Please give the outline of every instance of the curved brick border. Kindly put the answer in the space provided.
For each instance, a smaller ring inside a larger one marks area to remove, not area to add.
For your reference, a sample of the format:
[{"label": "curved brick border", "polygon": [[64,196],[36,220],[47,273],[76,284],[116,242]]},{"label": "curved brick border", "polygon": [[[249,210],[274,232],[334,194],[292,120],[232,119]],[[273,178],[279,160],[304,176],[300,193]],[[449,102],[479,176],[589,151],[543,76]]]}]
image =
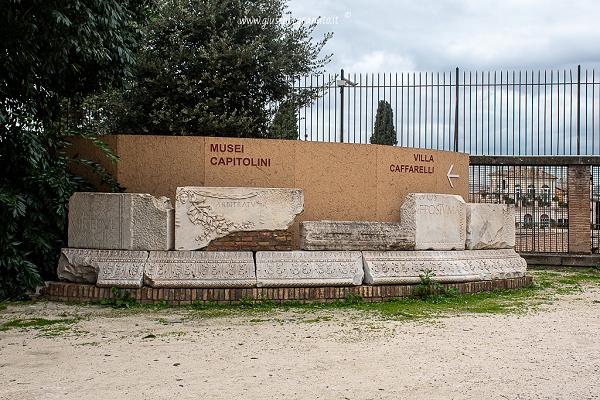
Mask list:
[{"label": "curved brick border", "polygon": [[[163,300],[172,305],[190,305],[196,302],[207,303],[213,301],[219,304],[236,304],[243,299],[269,299],[277,303],[298,300],[302,303],[309,303],[314,301],[327,302],[345,299],[348,293],[352,293],[363,298],[365,302],[387,301],[391,298],[401,298],[411,296],[415,285],[392,285],[370,286],[363,285],[348,287],[324,287],[246,288],[198,288],[194,289],[182,288],[155,288],[145,287],[138,289],[123,289],[119,291],[129,290],[131,296],[143,304],[151,304]],[[50,301],[90,302],[114,297],[110,288],[97,287],[93,285],[61,282],[51,282],[42,295]],[[530,276],[525,277],[463,283],[447,284],[442,285],[447,289],[452,287],[464,294],[491,291],[495,289],[517,289],[531,284],[534,279]]]}]

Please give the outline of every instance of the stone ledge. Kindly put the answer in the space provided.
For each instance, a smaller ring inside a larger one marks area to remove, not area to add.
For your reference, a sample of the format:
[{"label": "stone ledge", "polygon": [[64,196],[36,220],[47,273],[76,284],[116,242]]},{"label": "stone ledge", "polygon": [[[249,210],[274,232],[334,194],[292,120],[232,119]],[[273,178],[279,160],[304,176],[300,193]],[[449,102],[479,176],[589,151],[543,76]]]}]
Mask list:
[{"label": "stone ledge", "polygon": [[551,267],[554,266],[591,267],[595,267],[600,266],[600,254],[572,254],[566,253],[562,254],[550,253],[519,253],[519,255],[525,259],[528,266],[547,266]]},{"label": "stone ledge", "polygon": [[[327,303],[345,299],[349,294],[362,297],[367,302],[387,301],[393,298],[405,298],[411,295],[416,285],[387,285],[373,286],[361,285],[363,286],[327,287],[302,287],[234,288],[156,288],[144,287],[135,289],[120,289],[120,293],[126,290],[130,292],[131,297],[143,304],[152,304],[164,301],[171,305],[191,305],[195,303],[205,304],[212,302],[219,304],[238,304],[240,300],[254,299],[259,302],[264,298],[280,304],[291,301],[298,301],[302,303],[310,303],[314,301]],[[44,291],[43,297],[51,301],[86,302],[97,301],[114,296],[110,288],[86,284],[58,282],[50,282],[48,286]],[[446,289],[453,288],[464,294],[492,291],[496,289],[517,289],[530,285],[533,281],[531,275],[519,278],[511,278],[461,283],[443,284]]]}]

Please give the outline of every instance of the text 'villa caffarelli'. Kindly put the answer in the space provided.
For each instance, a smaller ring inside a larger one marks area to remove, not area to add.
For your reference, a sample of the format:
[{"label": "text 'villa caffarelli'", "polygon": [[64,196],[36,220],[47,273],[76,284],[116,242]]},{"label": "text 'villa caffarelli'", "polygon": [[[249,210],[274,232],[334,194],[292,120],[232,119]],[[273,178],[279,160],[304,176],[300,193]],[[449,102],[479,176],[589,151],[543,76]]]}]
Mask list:
[{"label": "text 'villa caffarelli'", "polygon": [[210,153],[224,153],[224,156],[211,156],[210,161],[211,165],[240,166],[263,167],[271,167],[271,159],[269,158],[249,157],[237,156],[237,154],[244,154],[244,145],[238,144],[210,144]]},{"label": "text 'villa caffarelli'", "polygon": [[[434,174],[434,166],[426,165],[397,164],[390,164],[390,172],[414,173],[427,174]],[[426,154],[413,154],[414,161],[420,163],[434,163],[434,156]]]}]

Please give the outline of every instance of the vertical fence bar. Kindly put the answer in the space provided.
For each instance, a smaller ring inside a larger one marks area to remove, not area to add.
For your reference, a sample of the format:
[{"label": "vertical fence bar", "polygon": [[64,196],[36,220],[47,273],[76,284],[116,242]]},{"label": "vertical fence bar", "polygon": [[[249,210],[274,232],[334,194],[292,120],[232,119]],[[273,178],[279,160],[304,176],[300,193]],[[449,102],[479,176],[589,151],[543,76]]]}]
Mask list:
[{"label": "vertical fence bar", "polygon": [[460,68],[456,67],[455,78],[455,113],[454,118],[455,116],[454,125],[454,145],[453,147],[455,152],[458,152],[458,132],[459,100],[459,69]]},{"label": "vertical fence bar", "polygon": [[580,150],[581,145],[580,141],[581,125],[580,126],[581,120],[580,96],[581,74],[581,65],[578,65],[577,80],[577,103],[576,116],[577,120],[576,124],[577,146],[577,155],[581,155]]}]

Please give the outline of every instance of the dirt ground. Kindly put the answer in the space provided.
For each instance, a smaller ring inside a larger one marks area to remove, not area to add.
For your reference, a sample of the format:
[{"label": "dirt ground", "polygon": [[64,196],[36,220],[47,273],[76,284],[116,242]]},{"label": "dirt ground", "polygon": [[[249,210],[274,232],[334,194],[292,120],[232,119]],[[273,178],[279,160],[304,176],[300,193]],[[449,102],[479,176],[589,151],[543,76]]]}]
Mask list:
[{"label": "dirt ground", "polygon": [[580,293],[557,296],[524,313],[514,314],[445,316],[417,321],[396,320],[354,309],[239,311],[199,311],[179,309],[121,311],[105,307],[41,302],[33,304],[11,305],[0,313],[0,325],[19,319],[45,318],[64,322],[40,327],[14,327],[0,332],[0,399],[233,399],[587,399],[600,398],[600,287],[588,286]]}]

